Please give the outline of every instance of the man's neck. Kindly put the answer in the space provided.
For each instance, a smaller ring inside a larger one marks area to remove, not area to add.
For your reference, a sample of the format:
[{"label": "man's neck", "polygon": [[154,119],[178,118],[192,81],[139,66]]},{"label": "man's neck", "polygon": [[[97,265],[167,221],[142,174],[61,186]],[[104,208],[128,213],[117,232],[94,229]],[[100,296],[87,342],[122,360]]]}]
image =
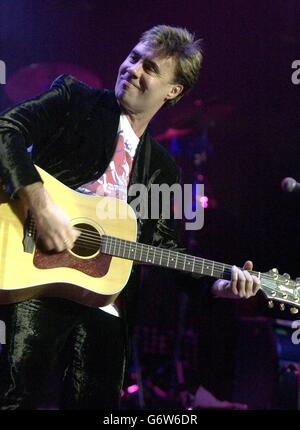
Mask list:
[{"label": "man's neck", "polygon": [[126,117],[127,117],[134,132],[140,139],[149,124],[151,118],[148,119],[144,117],[146,116],[135,114],[131,114],[126,112]]}]

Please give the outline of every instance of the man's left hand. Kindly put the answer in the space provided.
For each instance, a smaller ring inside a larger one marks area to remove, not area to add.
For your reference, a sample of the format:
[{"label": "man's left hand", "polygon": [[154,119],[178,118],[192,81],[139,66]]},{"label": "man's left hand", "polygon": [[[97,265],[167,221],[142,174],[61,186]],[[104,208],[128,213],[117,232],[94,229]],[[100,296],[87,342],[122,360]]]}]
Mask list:
[{"label": "man's left hand", "polygon": [[257,293],[260,288],[260,281],[258,277],[250,274],[248,271],[253,271],[253,263],[250,261],[246,261],[242,269],[240,269],[236,266],[232,266],[231,273],[231,280],[229,281],[220,279],[214,282],[212,289],[212,293],[215,297],[222,298],[229,298],[233,299],[244,298],[249,298],[253,296]]}]

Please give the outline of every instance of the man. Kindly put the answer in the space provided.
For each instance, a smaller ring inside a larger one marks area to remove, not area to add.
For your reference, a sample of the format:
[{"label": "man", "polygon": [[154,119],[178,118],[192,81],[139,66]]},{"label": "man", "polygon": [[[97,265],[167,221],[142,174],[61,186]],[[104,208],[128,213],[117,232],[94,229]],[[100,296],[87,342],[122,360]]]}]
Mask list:
[{"label": "man", "polygon": [[[146,130],[149,122],[162,106],[175,104],[196,82],[202,58],[198,44],[187,30],[160,25],[146,31],[120,67],[114,93],[107,90],[93,90],[68,75],[57,78],[49,91],[6,112],[0,119],[0,172],[6,191],[14,198],[20,198],[33,215],[40,238],[48,250],[59,252],[72,248],[79,234],[72,226],[64,211],[54,203],[55,197],[48,194],[32,162],[38,165],[70,187],[84,193],[113,195],[126,199],[128,186],[139,183],[149,186],[154,181],[171,185],[179,180],[178,168],[167,153],[151,139]],[[134,270],[129,283],[123,291],[119,307],[96,309],[61,299],[45,298],[28,300],[13,306],[11,331],[8,335],[9,376],[7,386],[1,396],[1,409],[34,409],[42,393],[42,385],[48,370],[56,360],[65,357],[64,376],[64,388],[61,404],[61,409],[100,409],[118,407],[124,372],[129,309],[134,306],[135,287],[138,271]],[[208,293],[220,297],[251,297],[259,288],[259,280],[246,270],[252,268],[252,262],[246,262],[243,270],[233,267],[231,281],[216,281]],[[178,243],[178,228],[172,221],[161,219],[139,221],[139,241],[180,251]],[[25,150],[32,145],[32,160]]]}]

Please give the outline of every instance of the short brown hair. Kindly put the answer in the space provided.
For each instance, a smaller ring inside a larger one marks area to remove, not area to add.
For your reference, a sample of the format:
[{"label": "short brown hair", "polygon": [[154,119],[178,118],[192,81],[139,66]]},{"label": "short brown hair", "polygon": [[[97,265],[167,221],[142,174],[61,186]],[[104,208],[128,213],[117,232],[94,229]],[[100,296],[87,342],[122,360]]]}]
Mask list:
[{"label": "short brown hair", "polygon": [[164,25],[157,25],[142,34],[140,41],[146,44],[158,54],[167,57],[174,57],[176,60],[176,66],[174,79],[175,83],[183,85],[183,91],[175,98],[166,102],[164,106],[171,106],[177,103],[195,84],[198,78],[199,72],[203,58],[202,53],[201,40],[195,40],[195,36],[186,29],[185,28],[175,27]]}]

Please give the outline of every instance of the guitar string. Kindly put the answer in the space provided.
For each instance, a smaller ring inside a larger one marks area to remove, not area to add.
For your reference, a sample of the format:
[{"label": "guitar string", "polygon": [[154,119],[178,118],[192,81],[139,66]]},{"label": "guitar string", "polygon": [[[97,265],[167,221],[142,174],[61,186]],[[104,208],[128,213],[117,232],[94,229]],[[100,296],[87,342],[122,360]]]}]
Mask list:
[{"label": "guitar string", "polygon": [[[106,243],[110,246],[119,247],[119,252],[132,250],[132,247],[140,248],[140,254],[144,251],[142,246],[145,246],[148,253],[152,251],[162,254],[158,256],[152,256],[159,258],[161,263],[166,264],[169,268],[170,258],[178,264],[180,263],[186,265],[188,259],[192,260],[194,269],[196,265],[199,270],[200,266],[206,266],[206,270],[223,272],[227,269],[230,270],[232,266],[222,263],[217,262],[199,257],[196,257],[163,248],[153,248],[149,245],[125,240],[104,235]],[[103,238],[99,234],[90,230],[82,228],[76,228],[82,233],[76,241],[76,244],[84,245],[88,245],[87,248],[92,246],[96,251],[101,245]],[[274,276],[265,272],[264,277],[274,281]],[[277,281],[281,279],[284,283],[287,279],[279,275]],[[297,282],[289,279],[289,284],[294,284],[297,288]],[[36,229],[34,228],[31,234],[36,235]],[[201,268],[200,273],[203,273],[204,267]],[[259,274],[259,272],[250,271],[250,273],[255,273]],[[201,261],[197,261],[198,258],[201,258]],[[162,255],[168,252],[168,255]],[[31,224],[30,227],[34,227]],[[139,251],[138,249],[134,252]]]},{"label": "guitar string", "polygon": [[[217,267],[218,269],[223,271],[227,268],[231,269],[231,266],[224,263],[220,263],[205,259],[201,258],[202,262],[195,260],[200,257],[191,256],[187,254],[182,254],[175,251],[169,250],[162,248],[154,248],[149,245],[112,237],[113,236],[104,236],[105,241],[104,246],[109,243],[109,247],[114,246],[119,243],[119,249],[122,244],[125,251],[132,250],[132,246],[143,248],[143,246],[148,247],[148,253],[152,251],[161,253],[160,260],[160,264],[163,262],[167,264],[168,268],[169,259],[172,253],[176,256],[176,265],[178,262],[178,257],[182,258],[186,261],[187,258],[193,259],[194,267],[201,264],[203,266],[205,260],[206,264],[212,263],[214,271]],[[87,229],[82,229],[81,227],[80,231],[83,232],[83,238],[88,239],[82,242],[82,244],[87,245],[88,249],[92,244],[94,248],[97,251],[103,240],[103,237],[99,236],[99,232],[95,233]],[[36,228],[30,222],[30,226],[32,229],[31,233],[35,239],[37,235]],[[274,282],[274,277],[271,275],[266,273],[262,275]],[[274,290],[274,288],[266,285],[262,285],[262,290]],[[285,301],[281,298],[272,297],[273,300],[278,300]],[[168,257],[161,255],[166,252],[169,253]],[[296,281],[291,281],[297,287]],[[76,242],[77,244],[80,237],[80,235]],[[278,274],[278,278],[282,277]],[[144,251],[141,249],[141,253]],[[203,267],[201,272],[202,274]],[[282,280],[285,281],[285,278]]]},{"label": "guitar string", "polygon": [[[162,255],[158,256],[153,256],[154,258],[156,257],[160,259],[162,263],[169,267],[169,260],[172,255],[176,255],[176,263],[186,263],[188,257],[191,261],[198,257],[189,256],[188,254],[183,254],[161,248],[150,248],[147,252],[152,251],[157,252],[161,254],[168,252],[171,255],[165,256]],[[124,255],[120,255],[126,251],[132,251],[133,245],[143,247],[144,244],[141,244],[134,242],[127,241],[123,247],[123,250],[121,249],[118,250],[120,254],[119,256],[124,258]],[[231,266],[222,263],[212,262],[214,266],[213,268],[208,266],[207,270],[208,269],[218,269],[221,276],[226,268],[231,270]],[[120,239],[111,237],[109,236],[105,236],[106,243],[111,247],[112,246],[116,247]],[[202,259],[202,262],[195,260],[194,265],[197,269],[201,269],[201,267],[211,261],[209,260]],[[272,275],[264,274],[263,277],[271,279],[269,280],[274,281],[274,277]],[[140,249],[140,254],[145,250]],[[203,267],[200,271],[200,273],[203,273]],[[290,284],[294,283],[294,281],[289,281]],[[147,247],[150,245],[144,245]],[[207,262],[205,264],[203,260]],[[284,277],[283,281],[286,281]],[[177,254],[181,254],[180,256]]]},{"label": "guitar string", "polygon": [[[108,236],[105,236],[105,240],[104,247],[109,246],[109,248],[114,247],[118,244],[119,241],[124,240]],[[105,253],[117,256],[125,258],[125,257],[121,255],[122,251],[128,251],[132,250],[132,245],[126,244],[123,248],[123,250],[119,249],[120,255],[115,254],[117,253],[110,254],[111,250]],[[170,268],[175,268],[168,265],[169,261],[169,257],[165,256],[166,257],[159,258],[161,260],[160,265],[165,265]],[[151,249],[162,253],[169,252],[169,250],[161,248],[153,248]],[[263,285],[263,289],[272,291],[275,289],[267,285]],[[193,267],[200,266],[198,268],[199,270],[201,265],[202,267],[202,263],[196,261]],[[134,245],[138,245],[142,247],[144,245],[148,247],[149,245],[133,242],[131,243]],[[192,259],[197,258],[197,257],[190,256],[187,254],[183,254]],[[225,266],[227,265],[219,262],[219,266]],[[101,245],[101,240],[99,240],[99,244]],[[98,246],[95,250],[99,250]],[[199,273],[202,273],[203,268]],[[273,297],[274,301],[277,298]],[[185,270],[189,273],[191,271]],[[175,253],[175,251],[171,251],[171,252]],[[221,272],[225,272],[222,269]],[[229,268],[232,267],[228,265]],[[274,280],[273,278],[270,280]],[[140,251],[143,252],[143,250]],[[222,275],[222,273],[219,274]],[[76,242],[77,243],[78,239]],[[131,241],[126,241],[129,242]]]},{"label": "guitar string", "polygon": [[[129,247],[134,246],[141,246],[145,245],[147,247],[152,246],[150,245],[145,244],[124,240],[126,239],[115,238],[111,236],[106,236],[105,234],[105,240],[117,241],[124,242],[126,248],[128,245]],[[156,252],[156,250],[162,251],[174,253],[173,254],[175,258],[178,254],[180,254],[180,257],[185,258],[187,257],[193,259],[202,258],[200,257],[196,257],[186,254],[179,253],[176,251],[174,251],[162,248],[152,248],[151,251],[154,250],[154,252]],[[214,268],[231,268],[231,266],[225,263],[220,263],[216,262],[204,258],[201,260],[205,260],[206,264],[210,264],[214,266]],[[100,244],[103,237],[99,237],[99,233],[94,234],[96,233],[91,232],[91,233],[93,234],[89,235],[84,234],[83,237],[98,238],[95,243]],[[281,277],[283,282],[287,279],[282,276],[283,275],[278,275],[279,279]],[[82,229],[77,229],[83,232],[89,232],[91,231],[90,230]],[[274,281],[274,277],[270,274],[264,274],[264,276],[269,276]],[[76,242],[80,239],[80,235],[79,237]],[[260,272],[255,272],[258,273]]]},{"label": "guitar string", "polygon": [[[197,267],[197,269],[200,269],[200,273],[203,273],[203,267],[201,271],[201,266],[202,268],[203,264],[208,264],[203,262],[204,261],[213,263],[214,265],[214,270],[217,269],[219,270],[219,275],[221,276],[225,269],[230,270],[231,266],[221,263],[214,264],[214,263],[213,261],[203,259],[202,258],[202,262],[196,260],[195,263],[195,267]],[[274,277],[271,275],[267,274],[263,274],[263,277],[268,279],[274,282]],[[290,287],[297,287],[297,285],[295,281],[291,280],[289,281]],[[169,261],[169,257],[167,256],[162,258],[162,261],[167,262],[167,267],[171,267],[169,266],[168,265]],[[193,259],[198,257],[189,256],[188,254],[182,254],[183,260],[185,260],[185,255],[189,258]],[[168,252],[168,250],[160,248],[152,248],[155,250],[157,249],[164,253],[164,251]],[[109,237],[106,238],[110,238],[110,246],[112,246],[112,244],[115,238]],[[129,248],[127,247],[126,251],[130,250],[130,246]],[[284,277],[283,282],[286,282],[286,279]],[[273,289],[270,286],[269,289]],[[172,253],[176,254],[174,251]],[[140,244],[138,245],[142,245],[144,244]],[[213,269],[211,268],[209,267],[209,269]]]},{"label": "guitar string", "polygon": [[[197,261],[198,257],[194,257],[187,254],[182,254],[175,251],[169,250],[162,248],[151,248],[147,250],[148,255],[150,251],[160,253],[160,255],[154,255],[152,256],[160,259],[160,265],[170,267],[170,261],[176,261],[176,265],[180,263],[185,265],[190,263],[192,259],[193,262],[194,272],[199,271],[202,273],[204,272],[204,267],[206,264],[206,272],[218,271],[220,277],[226,269],[230,271],[231,266],[224,263],[220,263],[209,260],[203,259],[201,261]],[[145,251],[142,246],[149,247],[150,245],[127,241],[121,239],[105,236],[106,245],[109,245],[109,248],[119,246],[118,254],[115,252],[111,254],[125,258],[124,252],[132,251],[134,247],[141,248],[133,250],[140,252],[140,259]],[[98,241],[86,241],[77,239],[76,244],[87,245],[86,248],[91,248],[95,251],[97,251],[101,245],[101,241],[104,240],[98,237]],[[274,276],[267,274],[263,274],[264,277],[274,281]],[[294,284],[296,281],[289,281],[289,284]],[[285,277],[282,282],[286,282]],[[298,285],[289,285],[295,287]],[[110,254],[111,250],[106,253]],[[150,264],[153,261],[149,260]],[[162,255],[167,253],[169,255]],[[146,259],[143,257],[142,261]],[[126,243],[122,243],[123,240]],[[120,245],[123,245],[121,249]],[[135,258],[132,260],[136,260],[136,256]],[[189,272],[191,271],[187,270],[185,271]],[[208,265],[211,264],[211,267]]]},{"label": "guitar string", "polygon": [[[174,251],[161,248],[151,248],[151,246],[148,250],[148,254],[151,251],[157,252],[161,254],[158,258],[160,258],[160,264],[169,267],[170,257],[173,261],[176,256],[176,264],[181,263],[186,264],[188,258],[193,260],[193,267],[197,266],[197,270],[201,264],[203,266],[212,263],[212,267],[210,269],[209,265],[206,269],[211,271],[216,270],[223,272],[226,268],[230,269],[232,267],[225,264],[203,259],[202,262],[196,260],[197,257],[190,256],[187,254],[178,255],[181,254]],[[126,241],[121,239],[105,236],[106,241],[111,247],[113,244],[114,248],[119,242],[119,252],[121,253],[120,245],[123,245],[123,250],[123,251],[127,251],[132,250],[132,246],[140,246],[140,255],[143,251],[143,244],[138,243]],[[93,245],[94,251],[98,250],[101,243],[101,238],[97,235],[91,232],[93,234],[89,235],[83,234],[83,236],[93,237],[97,237],[97,241],[85,240],[80,240],[80,235],[76,242],[82,245],[88,245],[87,248]],[[166,253],[170,254],[167,256],[162,254]],[[79,229],[80,231],[84,231],[86,229]],[[270,279],[274,280],[271,274]],[[203,269],[199,271],[202,273]],[[121,241],[126,242],[122,244],[122,243]],[[150,245],[144,245],[147,247]],[[205,264],[203,260],[206,260]],[[86,231],[90,232],[89,230]],[[173,259],[172,254],[174,257]]]},{"label": "guitar string", "polygon": [[[82,232],[82,233],[77,240],[76,243],[94,245],[96,245],[96,250],[100,244],[101,246],[101,237],[99,237],[99,233],[94,232],[90,230],[82,228],[78,228],[76,229]],[[223,270],[232,268],[231,266],[224,263],[215,262],[211,260],[204,259],[207,265],[211,264],[216,269]],[[132,241],[132,245],[129,243],[123,239],[115,238],[107,236],[105,237],[111,239],[109,240],[121,241],[125,242],[125,249],[128,250],[128,246],[130,247],[133,245],[135,246],[140,245],[138,246],[143,246],[144,244],[133,242]],[[178,258],[177,254],[182,254],[174,251],[161,248],[155,248],[154,252],[156,252],[156,249],[160,250],[161,252],[165,251],[166,252],[173,253],[173,257],[169,256],[172,258],[176,258],[178,264]],[[187,254],[183,254],[178,257],[185,260],[187,258],[196,259],[197,257],[190,256]],[[273,276],[268,274],[264,274],[265,277],[270,277],[270,279],[274,280]],[[277,276],[281,279],[281,274]],[[282,278],[283,282],[285,281],[285,278]],[[167,260],[170,257],[165,257]],[[151,246],[146,244],[144,246]],[[199,265],[203,263],[198,262]],[[85,240],[89,238],[91,240]]]}]

